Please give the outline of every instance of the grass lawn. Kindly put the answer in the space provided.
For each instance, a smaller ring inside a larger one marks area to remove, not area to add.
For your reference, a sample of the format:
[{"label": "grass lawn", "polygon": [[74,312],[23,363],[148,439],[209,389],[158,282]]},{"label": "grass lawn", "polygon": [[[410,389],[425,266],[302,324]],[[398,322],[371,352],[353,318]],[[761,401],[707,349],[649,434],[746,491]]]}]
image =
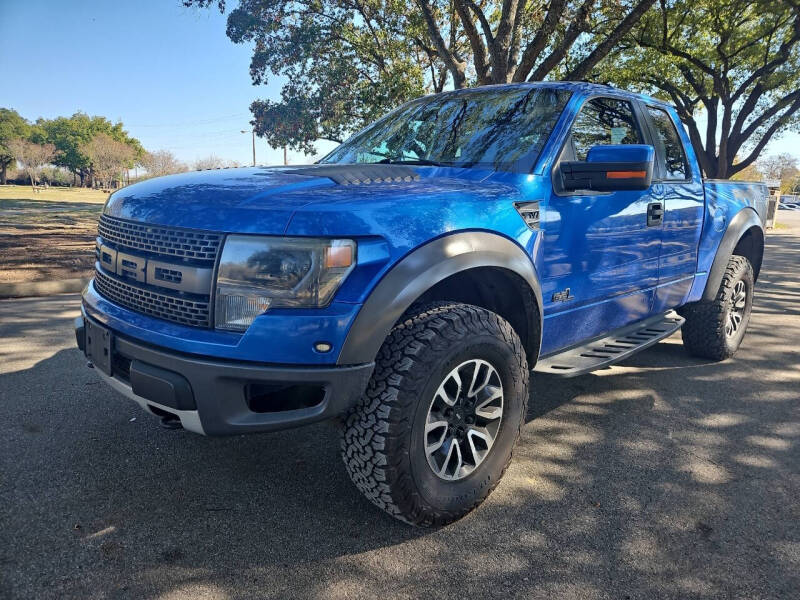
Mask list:
[{"label": "grass lawn", "polygon": [[0,186],[0,282],[23,282],[65,279],[90,276],[94,262],[94,242],[97,220],[108,194],[97,190],[50,188],[34,194],[30,186]]},{"label": "grass lawn", "polygon": [[19,200],[34,200],[51,202],[53,201],[58,202],[103,204],[108,197],[108,193],[98,190],[83,188],[47,188],[35,193],[30,186],[7,185],[3,186],[0,185],[0,200],[12,199]]}]

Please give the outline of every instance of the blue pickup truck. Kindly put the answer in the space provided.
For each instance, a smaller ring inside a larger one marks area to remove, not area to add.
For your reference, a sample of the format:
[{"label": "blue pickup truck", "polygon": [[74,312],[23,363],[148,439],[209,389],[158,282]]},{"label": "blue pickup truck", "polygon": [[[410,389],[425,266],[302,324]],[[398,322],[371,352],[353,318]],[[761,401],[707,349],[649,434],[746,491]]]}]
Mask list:
[{"label": "blue pickup truck", "polygon": [[274,431],[331,418],[340,420],[343,460],[353,482],[374,504],[407,523],[431,527],[458,519],[483,501],[502,477],[527,414],[530,371],[564,378],[602,369],[682,329],[683,346],[693,355],[720,361],[735,354],[747,327],[764,248],[763,214],[768,191],[760,184],[703,180],[691,143],[672,108],[659,101],[606,86],[567,82],[490,86],[428,96],[403,105],[346,141],[315,165],[214,170],[150,179],[111,194],[98,223],[95,277],[84,291],[76,331],[78,345],[104,381],[170,426],[212,436]]}]

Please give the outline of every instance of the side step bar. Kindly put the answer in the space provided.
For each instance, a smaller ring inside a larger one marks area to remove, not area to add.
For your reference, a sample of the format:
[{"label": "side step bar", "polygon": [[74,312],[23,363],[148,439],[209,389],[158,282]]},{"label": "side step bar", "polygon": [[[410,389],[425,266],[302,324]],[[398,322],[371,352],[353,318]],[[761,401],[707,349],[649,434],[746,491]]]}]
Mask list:
[{"label": "side step bar", "polygon": [[603,338],[540,359],[532,371],[539,373],[545,373],[562,377],[574,377],[607,367],[651,346],[674,333],[683,325],[685,319],[673,312],[669,312],[662,315],[655,316],[611,332]]}]

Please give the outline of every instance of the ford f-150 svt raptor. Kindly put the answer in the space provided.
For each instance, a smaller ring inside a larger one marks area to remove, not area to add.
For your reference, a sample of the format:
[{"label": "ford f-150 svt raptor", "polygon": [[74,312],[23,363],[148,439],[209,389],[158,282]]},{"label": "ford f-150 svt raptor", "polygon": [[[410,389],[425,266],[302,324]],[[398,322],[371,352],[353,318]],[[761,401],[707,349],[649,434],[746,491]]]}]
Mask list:
[{"label": "ford f-150 svt raptor", "polygon": [[76,323],[77,343],[106,382],[170,425],[209,435],[267,432],[338,416],[342,421],[342,456],[351,480],[376,506],[409,523],[432,526],[456,520],[484,500],[501,479],[527,413],[529,371],[570,377],[608,366],[682,328],[683,345],[694,355],[720,360],[735,354],[747,326],[764,247],[762,219],[767,190],[762,185],[703,180],[694,151],[673,109],[657,100],[598,85],[565,82],[491,86],[432,95],[405,104],[349,139],[315,165],[195,172],[148,180],[112,193],[98,225],[95,277],[82,294],[82,315]]}]

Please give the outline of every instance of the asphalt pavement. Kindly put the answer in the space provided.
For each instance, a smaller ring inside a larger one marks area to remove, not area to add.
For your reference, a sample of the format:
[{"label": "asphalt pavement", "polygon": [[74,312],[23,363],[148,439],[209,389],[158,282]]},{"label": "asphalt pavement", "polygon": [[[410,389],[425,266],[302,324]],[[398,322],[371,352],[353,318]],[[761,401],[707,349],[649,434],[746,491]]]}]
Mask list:
[{"label": "asphalt pavement", "polygon": [[78,311],[78,295],[0,301],[0,598],[494,598],[800,598],[800,218],[779,213],[792,226],[770,232],[750,329],[736,358],[716,365],[686,355],[679,334],[611,369],[569,380],[534,377],[527,425],[506,477],[486,503],[463,520],[439,530],[415,529],[389,518],[361,497],[349,481],[339,457],[337,428],[327,423],[275,434],[216,439],[160,428],[157,421],[102,384],[75,347],[70,323]]}]

